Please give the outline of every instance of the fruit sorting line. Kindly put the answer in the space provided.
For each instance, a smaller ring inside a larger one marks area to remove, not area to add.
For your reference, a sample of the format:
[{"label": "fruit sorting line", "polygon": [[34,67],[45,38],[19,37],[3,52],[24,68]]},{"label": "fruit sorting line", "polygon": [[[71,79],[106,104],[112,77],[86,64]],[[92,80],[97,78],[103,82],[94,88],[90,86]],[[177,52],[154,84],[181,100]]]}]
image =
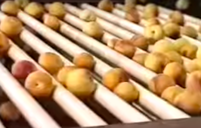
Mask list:
[{"label": "fruit sorting line", "polygon": [[[174,119],[189,118],[192,116],[182,108],[177,108],[158,96],[157,96],[147,88],[152,80],[157,77],[159,73],[156,73],[141,65],[129,58],[110,48],[108,42],[112,39],[121,39],[128,40],[137,34],[143,34],[145,29],[141,26],[133,23],[123,18],[99,9],[88,4],[81,4],[80,8],[92,10],[98,17],[96,22],[104,29],[102,37],[99,39],[93,38],[82,32],[87,22],[80,19],[79,16],[82,10],[66,3],[64,6],[66,10],[65,16],[59,20],[60,27],[57,32],[45,25],[35,18],[31,16],[26,12],[19,10],[16,16],[20,21],[24,23],[24,27],[19,34],[18,38],[40,55],[50,52],[60,57],[64,65],[73,65],[74,61],[73,62],[66,56],[48,45],[48,42],[59,48],[73,58],[83,53],[91,54],[95,62],[93,70],[93,81],[97,86],[93,94],[91,94],[93,99],[97,102],[123,123],[144,122],[162,119]],[[39,70],[49,75],[53,81],[55,88],[52,95],[52,98],[65,112],[69,116],[80,126],[93,126],[108,125],[108,122],[97,114],[72,92],[64,87],[56,75],[49,72],[38,61],[38,63],[17,45],[14,39],[9,41],[10,47],[8,51],[8,57],[12,59],[15,63],[21,60],[27,60],[33,63],[37,68]],[[32,127],[53,128],[61,127],[40,105],[31,95],[21,84],[11,74],[8,69],[7,70],[3,64],[0,64],[0,77],[4,79],[0,80],[0,85],[2,89],[19,110],[23,116]],[[107,86],[100,82],[100,79],[104,79],[106,74],[114,68],[114,66],[120,67],[132,76],[128,80],[139,92],[139,100],[128,103],[120,98],[113,89],[107,88]],[[136,53],[144,53],[151,54],[153,51],[148,49],[148,52],[137,47]],[[2,11],[0,14],[0,21],[2,22],[8,17]],[[183,57],[185,67],[193,60]],[[200,42],[187,36],[187,39],[191,39],[190,43],[195,44]],[[51,3],[45,5],[46,10],[50,10]],[[49,13],[44,13],[43,18],[51,16]],[[28,30],[27,26],[34,30],[33,33]],[[41,37],[37,37],[38,33]]]}]

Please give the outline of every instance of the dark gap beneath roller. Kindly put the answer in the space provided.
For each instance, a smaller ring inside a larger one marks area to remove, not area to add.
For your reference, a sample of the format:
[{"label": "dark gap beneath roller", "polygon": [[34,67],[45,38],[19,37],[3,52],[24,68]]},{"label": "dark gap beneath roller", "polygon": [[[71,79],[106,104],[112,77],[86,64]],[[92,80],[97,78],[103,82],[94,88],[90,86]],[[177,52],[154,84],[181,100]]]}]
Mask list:
[{"label": "dark gap beneath roller", "polygon": [[87,101],[86,102],[87,106],[89,106],[89,108],[90,108],[98,115],[108,123],[111,124],[116,124],[122,122],[114,116],[107,110],[101,105],[92,98]]},{"label": "dark gap beneath roller", "polygon": [[[56,102],[52,100],[54,99],[49,98],[47,99],[43,99],[35,98],[46,111],[50,114],[53,119],[61,125],[63,126],[67,126],[71,127],[78,126],[78,124],[63,111],[62,108],[59,107]],[[39,55],[39,54],[32,49],[31,50],[27,52],[27,51],[25,51],[29,56],[30,54],[28,52],[31,52],[32,54],[31,58],[32,57],[37,63]],[[25,44],[26,45],[21,39],[17,38],[13,39],[13,40],[20,48],[24,48]]]}]

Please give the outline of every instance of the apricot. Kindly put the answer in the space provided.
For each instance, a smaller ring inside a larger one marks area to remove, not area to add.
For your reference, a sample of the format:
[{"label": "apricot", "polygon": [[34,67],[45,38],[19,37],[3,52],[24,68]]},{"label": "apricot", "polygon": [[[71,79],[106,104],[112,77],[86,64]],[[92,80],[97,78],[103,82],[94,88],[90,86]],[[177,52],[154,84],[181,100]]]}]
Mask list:
[{"label": "apricot", "polygon": [[91,55],[87,53],[82,53],[74,57],[73,62],[77,67],[84,68],[91,70],[93,70],[93,69],[95,65],[95,61],[92,55]]},{"label": "apricot", "polygon": [[184,22],[184,17],[182,13],[179,11],[175,11],[173,12],[169,15],[170,21],[182,26],[183,26],[185,21]]},{"label": "apricot", "polygon": [[56,31],[59,30],[60,26],[60,22],[58,18],[54,16],[49,15],[45,15],[43,19],[43,23],[50,28]]},{"label": "apricot", "polygon": [[175,98],[174,103],[177,107],[185,111],[186,113],[194,115],[197,115],[201,113],[201,103],[200,101],[201,97],[201,93],[198,93],[197,91],[197,93],[186,90],[180,94]]},{"label": "apricot", "polygon": [[67,75],[65,84],[68,90],[81,99],[86,99],[92,96],[94,92],[96,89],[96,85],[93,80],[92,75],[90,71],[86,69],[75,69],[71,71]]},{"label": "apricot", "polygon": [[29,0],[14,0],[17,5],[21,8],[23,9],[29,4]]},{"label": "apricot", "polygon": [[44,53],[39,56],[38,63],[46,70],[50,73],[52,74],[56,74],[64,65],[64,63],[59,56],[53,53],[47,52],[45,53]]},{"label": "apricot", "polygon": [[160,22],[157,18],[153,17],[155,18],[151,18],[147,19],[144,25],[146,27],[154,25],[160,25]]},{"label": "apricot", "polygon": [[129,103],[131,103],[137,100],[138,100],[139,94],[138,90],[134,87],[134,85],[128,82],[121,82],[123,83],[119,83],[115,88],[113,92],[117,95],[124,100]]},{"label": "apricot", "polygon": [[148,54],[145,60],[144,65],[145,67],[153,71],[153,72],[160,73],[164,70],[163,69],[170,61],[166,56],[161,53],[155,52],[153,53]]},{"label": "apricot", "polygon": [[148,38],[149,39],[151,44],[153,44],[157,41],[164,38],[165,36],[164,30],[163,29],[161,25],[154,25],[146,27],[145,26],[144,34],[145,38]]},{"label": "apricot", "polygon": [[136,51],[135,45],[134,47],[130,42],[131,41],[124,40],[120,40],[116,42],[114,48],[114,50],[130,58],[132,58],[134,55]]},{"label": "apricot", "polygon": [[64,3],[58,2],[53,2],[49,7],[48,9],[49,13],[50,14],[59,18],[60,19],[61,19],[65,16],[66,12],[65,8],[63,4]]},{"label": "apricot", "polygon": [[163,39],[158,41],[157,41],[154,46],[152,52],[156,52],[165,53],[171,51],[175,51],[175,49],[174,44],[169,41],[170,40]]},{"label": "apricot", "polygon": [[167,101],[172,104],[174,104],[174,101],[176,97],[184,91],[185,90],[181,87],[176,85],[177,86],[171,86],[165,89],[161,95],[161,98],[165,99]]},{"label": "apricot", "polygon": [[19,8],[17,4],[13,1],[7,0],[8,1],[4,1],[1,5],[1,11],[9,15],[11,15],[16,16],[19,10]]},{"label": "apricot", "polygon": [[148,85],[149,89],[156,94],[160,96],[166,88],[173,86],[175,86],[175,82],[172,78],[168,76],[163,74],[160,74],[156,76],[157,77],[152,78]]},{"label": "apricot", "polygon": [[184,45],[180,48],[179,53],[184,56],[191,59],[194,59],[196,56],[197,49],[198,49],[196,45],[191,44],[188,44]]},{"label": "apricot", "polygon": [[7,37],[1,32],[0,33],[0,58],[1,58],[7,55],[7,53],[10,47],[9,41]]},{"label": "apricot", "polygon": [[163,71],[163,74],[167,75],[174,79],[176,83],[182,86],[185,86],[185,81],[187,76],[186,71],[184,67],[181,63],[176,62],[172,62],[168,64],[167,64]]},{"label": "apricot", "polygon": [[0,30],[9,37],[12,37],[10,38],[17,36],[21,33],[23,27],[22,23],[18,18],[10,16],[7,16],[9,17],[5,17],[4,20],[3,18],[0,24]]},{"label": "apricot", "polygon": [[132,9],[126,13],[125,18],[126,19],[129,21],[130,21],[137,24],[140,22],[140,16],[137,10],[136,9]]},{"label": "apricot", "polygon": [[122,82],[127,82],[129,78],[128,77],[127,73],[122,69],[118,68],[114,68],[105,73],[102,79],[103,86],[104,84],[108,89],[113,90],[114,90],[115,86],[116,88],[118,84]]},{"label": "apricot", "polygon": [[151,4],[147,4],[144,9],[143,16],[145,19],[153,18],[158,16],[159,12],[157,5],[150,3]]},{"label": "apricot", "polygon": [[82,13],[79,14],[79,18],[87,22],[96,21],[96,14],[93,12],[89,10],[86,9],[80,12]]},{"label": "apricot", "polygon": [[32,2],[28,4],[24,9],[25,12],[31,16],[35,18],[40,19],[43,15],[45,10],[41,4],[36,2]]},{"label": "apricot", "polygon": [[113,1],[107,0],[101,0],[98,4],[98,8],[105,11],[111,12],[113,10],[114,6],[112,2]]},{"label": "apricot", "polygon": [[21,115],[19,111],[12,102],[8,101],[6,103],[5,101],[2,105],[1,103],[0,110],[0,115],[3,120],[8,121],[15,121],[19,119]]},{"label": "apricot", "polygon": [[144,65],[145,60],[148,54],[146,53],[137,53],[139,54],[135,54],[132,59],[133,60],[138,63],[142,65]]},{"label": "apricot", "polygon": [[104,34],[103,31],[102,27],[96,22],[92,22],[94,21],[90,22],[85,23],[85,24],[82,29],[83,33],[85,33],[87,35],[97,39],[100,39],[103,35]]},{"label": "apricot", "polygon": [[65,66],[59,70],[57,75],[57,79],[61,84],[65,85],[66,78],[69,72],[75,69],[77,69],[77,67],[75,66]]},{"label": "apricot", "polygon": [[194,28],[190,26],[185,26],[181,28],[181,34],[188,36],[192,38],[195,38],[196,39],[198,35],[198,34],[195,28]]},{"label": "apricot", "polygon": [[163,26],[163,28],[164,32],[166,36],[171,38],[176,39],[179,37],[180,37],[180,26],[178,24],[171,22],[167,23]]},{"label": "apricot", "polygon": [[35,97],[41,98],[39,97],[45,97],[45,98],[50,96],[53,92],[55,87],[53,84],[53,81],[51,77],[47,74],[41,71],[35,71],[31,73],[27,76],[27,77],[25,81],[25,87],[29,92],[29,93]]},{"label": "apricot", "polygon": [[183,60],[180,54],[175,51],[167,51],[169,52],[165,52],[164,55],[172,62],[177,62],[181,64],[183,64]]},{"label": "apricot", "polygon": [[186,80],[186,89],[192,91],[197,92],[201,92],[201,71],[192,71],[194,72],[190,73]]},{"label": "apricot", "polygon": [[12,66],[11,71],[13,76],[17,79],[26,79],[27,76],[31,73],[37,70],[36,66],[31,62],[26,60],[19,60],[21,61],[16,61]]},{"label": "apricot", "polygon": [[140,36],[135,36],[131,38],[131,41],[133,45],[141,49],[146,50],[148,49],[149,43],[150,43],[148,39],[147,40],[144,36],[138,35]]}]

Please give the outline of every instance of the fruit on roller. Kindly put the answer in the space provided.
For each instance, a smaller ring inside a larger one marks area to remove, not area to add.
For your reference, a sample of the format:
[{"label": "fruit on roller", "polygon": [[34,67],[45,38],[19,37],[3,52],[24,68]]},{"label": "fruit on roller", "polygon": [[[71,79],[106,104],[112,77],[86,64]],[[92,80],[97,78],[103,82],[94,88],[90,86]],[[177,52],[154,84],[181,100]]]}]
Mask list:
[{"label": "fruit on roller", "polygon": [[188,36],[192,38],[197,38],[198,34],[195,28],[194,28],[190,26],[185,26],[181,28],[181,34]]},{"label": "fruit on roller", "polygon": [[146,19],[153,18],[158,16],[159,12],[157,5],[156,5],[152,3],[148,4],[147,4],[144,9],[143,14],[143,18]]},{"label": "fruit on roller", "polygon": [[163,28],[164,32],[166,36],[171,38],[176,39],[180,37],[180,26],[178,24],[171,22],[167,23],[163,26]]},{"label": "fruit on roller", "polygon": [[[16,17],[8,16],[9,17],[5,17],[4,20],[3,18],[0,24],[0,30],[9,37],[13,38],[14,37],[20,34],[22,30],[23,26],[21,21],[17,18]],[[16,29],[13,29],[14,28]]]},{"label": "fruit on roller", "polygon": [[106,42],[108,47],[112,49],[114,49],[114,47],[117,41],[119,41],[119,39],[111,39]]},{"label": "fruit on roller", "polygon": [[102,81],[103,85],[104,85],[111,90],[114,90],[115,86],[116,88],[118,84],[122,82],[128,82],[128,78],[129,80],[127,73],[122,69],[118,68],[114,68],[105,73],[102,79]]},{"label": "fruit on roller", "polygon": [[172,62],[168,64],[167,64],[163,71],[163,74],[167,75],[174,79],[176,83],[180,85],[181,86],[185,87],[185,82],[187,75],[186,71],[184,67],[181,63],[176,62]]},{"label": "fruit on roller", "polygon": [[57,79],[61,84],[65,85],[66,78],[69,72],[73,70],[79,68],[75,66],[65,66],[59,70],[57,75]]},{"label": "fruit on roller", "polygon": [[171,51],[175,51],[175,49],[174,44],[170,42],[170,41],[166,39],[162,39],[162,40],[157,41],[154,45],[152,52],[156,52],[165,53]]},{"label": "fruit on roller", "polygon": [[13,16],[17,15],[17,14],[19,10],[19,8],[17,4],[13,1],[8,0],[4,2],[1,4],[1,11],[9,15],[13,15]]},{"label": "fruit on roller", "polygon": [[22,9],[23,9],[28,5],[30,1],[28,0],[14,0],[17,5]]},{"label": "fruit on roller", "polygon": [[64,64],[61,58],[57,55],[53,53],[47,52],[45,53],[44,53],[39,56],[38,63],[46,70],[50,73],[52,74],[56,74],[64,65]]},{"label": "fruit on roller", "polygon": [[161,95],[161,98],[165,99],[167,101],[172,104],[174,104],[174,101],[176,97],[184,91],[185,90],[181,87],[176,85],[177,86],[171,86],[165,89]]},{"label": "fruit on roller", "polygon": [[201,59],[201,47],[198,47],[198,49],[196,53],[196,57],[197,59]]},{"label": "fruit on roller", "polygon": [[179,108],[185,111],[186,113],[194,115],[197,115],[201,113],[201,103],[200,101],[201,97],[201,93],[195,92],[197,93],[193,92],[192,92],[188,90],[184,90],[184,92],[183,92],[176,97],[174,101],[174,104]]},{"label": "fruit on roller", "polygon": [[170,77],[166,75],[162,74],[158,74],[156,77],[152,78],[148,85],[148,87],[151,91],[160,96],[166,88],[173,86],[174,86],[176,85],[174,80]]},{"label": "fruit on roller", "polygon": [[131,43],[135,46],[141,49],[146,50],[148,49],[149,44],[149,40],[144,37],[145,36],[140,35],[138,36],[133,36],[131,39]]},{"label": "fruit on roller", "polygon": [[172,62],[177,62],[183,64],[183,60],[180,54],[175,51],[167,51],[169,52],[165,52],[164,55]]},{"label": "fruit on roller", "polygon": [[0,33],[0,47],[1,45],[0,50],[0,58],[5,57],[6,56],[8,51],[10,47],[9,41],[7,37],[1,32]]},{"label": "fruit on roller", "polygon": [[50,28],[57,31],[58,29],[59,31],[60,26],[60,22],[58,18],[54,16],[50,15],[44,15],[43,19],[43,23]]},{"label": "fruit on roller", "polygon": [[93,69],[95,65],[95,61],[92,55],[91,55],[87,53],[82,53],[74,57],[73,62],[77,67],[81,68],[85,68],[89,70],[93,70]]},{"label": "fruit on roller", "polygon": [[41,71],[35,71],[31,73],[30,73],[26,79],[25,82],[25,87],[29,92],[29,93],[35,97],[40,98],[45,98],[49,97],[53,93],[55,86],[53,85],[53,81],[51,77],[47,74]]},{"label": "fruit on roller", "polygon": [[89,10],[85,9],[86,10],[82,10],[79,15],[79,18],[87,22],[96,21],[96,14],[93,12]]},{"label": "fruit on roller", "polygon": [[3,120],[8,121],[15,121],[19,119],[21,115],[19,111],[12,102],[8,101],[3,103],[2,103],[0,107],[0,115]]},{"label": "fruit on roller", "polygon": [[148,54],[145,60],[144,65],[145,67],[153,71],[153,72],[160,73],[164,70],[163,69],[170,61],[166,56],[161,53],[155,52],[153,53]]},{"label": "fruit on roller", "polygon": [[94,38],[99,39],[103,36],[103,30],[101,26],[96,22],[92,21],[93,22],[89,22],[85,23],[85,24],[82,29],[83,33],[85,33],[85,34]]},{"label": "fruit on roller", "polygon": [[85,69],[73,69],[75,70],[71,70],[67,75],[66,79],[65,84],[68,90],[78,97],[83,100],[91,97],[95,91],[97,87],[96,83],[94,83],[91,72],[89,70]]},{"label": "fruit on roller", "polygon": [[124,3],[125,1],[124,10],[125,12],[129,11],[135,8],[136,4],[137,4],[137,0],[125,0]]},{"label": "fruit on roller", "polygon": [[137,53],[139,54],[135,54],[132,59],[133,60],[138,63],[142,65],[144,65],[145,60],[148,54],[146,53]]},{"label": "fruit on roller", "polygon": [[19,79],[23,79],[25,80],[28,75],[33,72],[37,70],[36,66],[31,62],[26,60],[19,60],[21,61],[17,61],[12,65],[11,72],[12,74],[15,78],[21,80]]},{"label": "fruit on roller", "polygon": [[174,46],[177,52],[178,50],[178,53],[180,49],[185,45],[190,44],[189,41],[183,38],[178,38],[180,39],[176,39],[174,43]]},{"label": "fruit on roller", "polygon": [[184,22],[184,17],[182,13],[179,11],[175,11],[173,12],[169,15],[170,21],[182,26],[183,26],[185,21]]},{"label": "fruit on roller", "polygon": [[196,45],[191,44],[188,44],[184,45],[180,48],[179,53],[184,56],[191,59],[194,59],[196,56],[197,49],[198,49]]},{"label": "fruit on roller", "polygon": [[153,17],[155,18],[150,18],[146,20],[145,24],[142,24],[146,27],[154,25],[160,25],[160,22],[157,18]]},{"label": "fruit on roller", "polygon": [[126,12],[125,19],[126,19],[134,23],[138,24],[140,21],[140,16],[137,10],[135,9],[131,9],[131,10]]},{"label": "fruit on roller", "polygon": [[186,80],[186,89],[193,92],[193,91],[196,92],[201,92],[201,71],[195,71],[191,73],[190,73]]},{"label": "fruit on roller", "polygon": [[107,0],[101,0],[98,4],[98,8],[105,11],[111,12],[113,10],[114,6],[112,2],[113,1]]},{"label": "fruit on roller", "polygon": [[131,40],[119,40],[115,43],[114,48],[114,50],[130,58],[132,58],[134,55],[136,51],[135,45],[134,47],[131,42],[129,41]]},{"label": "fruit on roller", "polygon": [[123,83],[119,83],[115,88],[113,92],[117,95],[124,100],[129,103],[131,103],[137,100],[138,100],[139,94],[138,90],[136,89],[132,83],[126,82],[121,82]]},{"label": "fruit on roller", "polygon": [[35,18],[40,19],[43,15],[44,11],[45,11],[43,7],[40,3],[34,2],[32,2],[28,4],[24,9],[25,12],[30,15],[34,17]]},{"label": "fruit on roller", "polygon": [[50,5],[48,9],[49,14],[50,14],[59,18],[60,19],[61,19],[65,16],[66,12],[65,8],[63,4],[64,3],[58,2],[54,2],[51,4]]},{"label": "fruit on roller", "polygon": [[201,70],[201,60],[199,59],[194,59],[188,63],[187,66],[185,66],[186,71],[190,73],[194,71]]},{"label": "fruit on roller", "polygon": [[145,27],[144,34],[145,38],[148,38],[149,39],[151,44],[153,44],[157,41],[164,38],[165,34],[163,29],[161,25],[153,25],[151,26]]}]

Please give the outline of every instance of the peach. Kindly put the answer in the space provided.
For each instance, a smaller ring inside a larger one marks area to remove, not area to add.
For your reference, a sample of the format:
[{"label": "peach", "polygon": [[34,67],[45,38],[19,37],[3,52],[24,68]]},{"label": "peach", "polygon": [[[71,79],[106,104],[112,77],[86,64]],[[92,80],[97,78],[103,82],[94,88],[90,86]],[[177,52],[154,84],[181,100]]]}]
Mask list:
[{"label": "peach", "polygon": [[182,13],[179,11],[175,11],[173,12],[169,15],[170,21],[176,23],[176,24],[181,25],[183,26],[185,21],[184,22],[184,17]]},{"label": "peach", "polygon": [[163,74],[160,74],[156,76],[157,77],[152,78],[148,85],[149,89],[156,94],[160,96],[166,88],[173,86],[175,86],[175,82],[172,78],[168,76]]},{"label": "peach", "polygon": [[137,100],[138,100],[139,94],[138,90],[134,87],[134,85],[128,82],[121,82],[123,83],[119,83],[115,88],[113,92],[117,95],[124,100],[129,103],[131,103]]},{"label": "peach", "polygon": [[65,66],[59,70],[57,75],[57,79],[61,84],[65,85],[66,78],[69,72],[75,69],[77,69],[77,67],[75,66]]},{"label": "peach", "polygon": [[95,61],[92,55],[91,55],[87,53],[82,53],[74,57],[73,62],[77,67],[84,68],[91,70],[93,70],[93,69],[95,65]]},{"label": "peach", "polygon": [[132,59],[133,60],[138,63],[142,65],[144,65],[145,60],[148,54],[146,53],[137,53],[139,54],[135,54]]},{"label": "peach", "polygon": [[4,20],[3,18],[0,24],[0,30],[9,37],[12,37],[10,38],[18,36],[21,32],[23,27],[22,23],[18,18],[10,16],[7,17],[4,18]]},{"label": "peach", "polygon": [[11,71],[13,76],[18,79],[23,79],[25,80],[28,75],[33,72],[37,70],[36,66],[31,62],[26,60],[19,60],[21,61],[16,61],[12,66]]},{"label": "peach", "polygon": [[140,36],[135,36],[131,38],[131,41],[133,45],[141,49],[146,50],[148,49],[149,43],[150,43],[148,39],[147,40],[144,36],[138,35]]},{"label": "peach", "polygon": [[170,41],[166,39],[162,39],[162,40],[157,41],[154,45],[152,52],[156,52],[165,53],[171,51],[175,51],[175,49],[174,44],[170,42]]},{"label": "peach", "polygon": [[15,121],[19,119],[21,115],[19,111],[12,102],[8,101],[6,102],[4,102],[0,107],[0,115],[3,120],[8,121]]},{"label": "peach", "polygon": [[105,11],[111,12],[113,10],[114,6],[112,2],[113,1],[107,0],[101,0],[98,4],[98,8]]},{"label": "peach", "polygon": [[200,59],[194,59],[188,63],[187,64],[185,67],[186,71],[190,73],[198,70],[201,70],[201,63],[200,65],[201,61]]},{"label": "peach", "polygon": [[43,6],[39,3],[36,2],[32,2],[28,4],[24,9],[25,12],[35,18],[40,19],[42,17],[45,10]]},{"label": "peach", "polygon": [[19,8],[17,4],[13,1],[7,0],[8,1],[4,1],[1,5],[1,11],[9,15],[13,15],[16,16],[19,10]]},{"label": "peach", "polygon": [[43,23],[50,28],[56,31],[59,30],[60,26],[60,22],[58,18],[54,16],[49,15],[45,15],[43,18]]},{"label": "peach", "polygon": [[180,37],[180,26],[177,24],[172,22],[168,22],[170,23],[167,23],[163,26],[164,32],[166,36],[171,38],[176,39],[179,37]]},{"label": "peach", "polygon": [[185,90],[181,87],[176,85],[177,86],[171,86],[165,89],[162,94],[161,97],[162,98],[169,102],[169,103],[174,104],[174,101],[176,97],[184,91]]},{"label": "peach", "polygon": [[198,49],[196,45],[191,44],[188,44],[184,45],[180,48],[179,53],[182,55],[191,59],[193,59],[197,56],[196,55]]},{"label": "peach", "polygon": [[192,91],[197,92],[201,92],[201,71],[195,71],[191,73],[190,73],[186,80],[186,89]]},{"label": "peach", "polygon": [[153,18],[158,16],[159,12],[157,5],[150,3],[151,4],[147,4],[144,9],[144,11],[143,14],[144,12],[143,17],[146,19]]},{"label": "peach", "polygon": [[63,4],[64,3],[58,2],[53,2],[49,7],[48,9],[49,13],[50,14],[59,18],[60,19],[61,19],[65,16],[66,12],[65,8]]},{"label": "peach", "polygon": [[53,53],[48,52],[44,53],[39,56],[38,63],[46,70],[50,73],[52,74],[56,74],[64,65],[64,63],[60,57],[54,53]]},{"label": "peach", "polygon": [[0,50],[0,58],[5,57],[3,56],[7,55],[7,53],[10,47],[9,41],[7,37],[1,32],[0,33],[0,47],[1,45]]},{"label": "peach", "polygon": [[167,51],[169,52],[165,52],[164,55],[172,62],[177,62],[183,64],[183,60],[180,54],[175,51]]},{"label": "peach", "polygon": [[176,40],[175,39],[174,46],[177,52],[179,52],[180,49],[185,45],[190,44],[189,41],[184,38],[180,38]]},{"label": "peach", "polygon": [[50,96],[53,92],[55,87],[53,84],[53,81],[51,77],[47,74],[41,71],[35,71],[31,73],[27,76],[27,77],[25,81],[25,87],[29,92],[29,93],[35,97],[39,98],[41,97],[45,98]]},{"label": "peach", "polygon": [[104,85],[111,90],[115,90],[114,89],[119,83],[123,82],[127,82],[129,78],[128,77],[127,73],[122,69],[118,68],[114,68],[105,73],[102,79],[103,86]]},{"label": "peach", "polygon": [[86,99],[90,98],[93,94],[95,91],[97,87],[94,81],[93,80],[92,75],[90,71],[86,69],[75,69],[71,71],[67,74],[65,84],[68,90],[78,97],[83,100]]}]

